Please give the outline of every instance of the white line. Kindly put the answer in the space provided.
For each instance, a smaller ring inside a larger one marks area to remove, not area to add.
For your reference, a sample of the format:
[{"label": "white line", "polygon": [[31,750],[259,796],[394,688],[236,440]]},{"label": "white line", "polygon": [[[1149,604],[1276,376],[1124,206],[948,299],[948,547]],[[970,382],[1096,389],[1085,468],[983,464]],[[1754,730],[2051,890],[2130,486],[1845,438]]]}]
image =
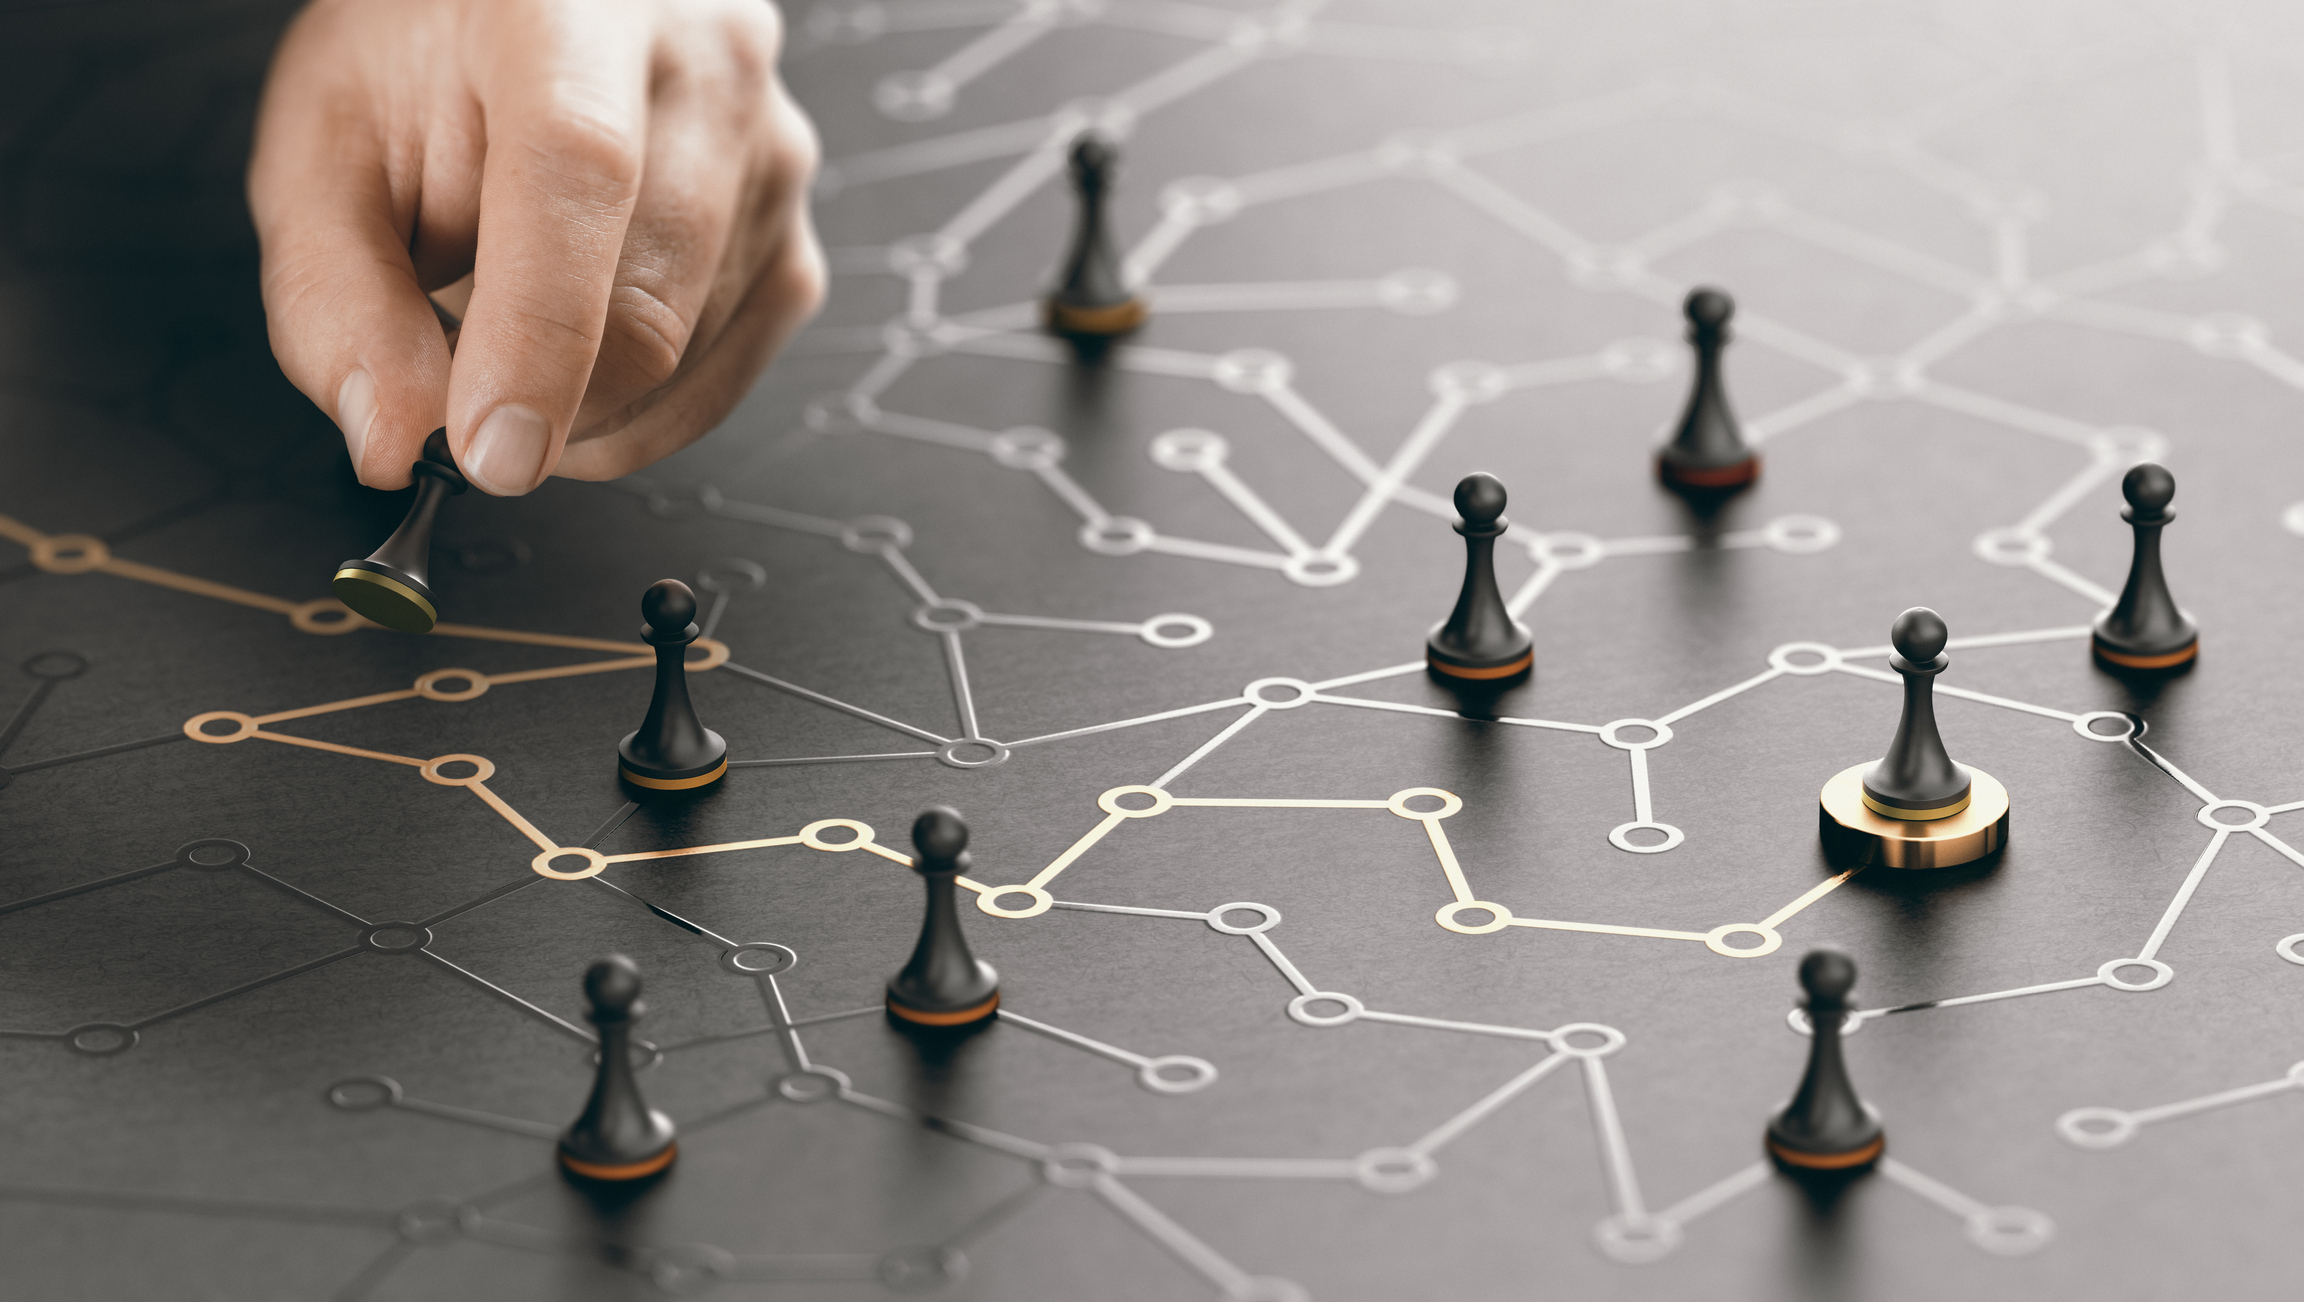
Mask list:
[{"label": "white line", "polygon": [[1002,1021],[1010,1021],[1055,1039],[1070,1043],[1094,1053],[1137,1067],[1145,1067],[1151,1063],[1152,1059],[1100,1041],[1017,1014],[1007,1007],[1000,1007],[994,1015]]},{"label": "white line", "polygon": [[792,766],[840,762],[935,758],[938,752],[926,752],[911,752],[821,756],[797,758],[743,760],[729,760],[729,767],[753,767]]},{"label": "white line", "polygon": [[1522,1028],[1464,1022],[1363,1009],[1359,1016],[1363,1019],[1432,1029],[1537,1041],[1551,1043],[1552,1032]]},{"label": "white line", "polygon": [[1531,575],[1507,602],[1507,610],[1515,616],[1525,613],[1563,571],[1563,567],[1553,563],[1543,562],[1538,564]]},{"label": "white line", "polygon": [[1783,670],[1772,667],[1764,672],[1662,716],[1653,721],[1667,726],[1709,708],[1782,675]]},{"label": "white line", "polygon": [[1517,1076],[1408,1146],[1407,1151],[1427,1156],[1458,1137],[1570,1059],[1571,1055],[1554,1051]]},{"label": "white line", "polygon": [[2304,854],[2262,828],[2249,829],[2259,840],[2300,866],[2304,866]]},{"label": "white line", "polygon": [[1311,995],[1319,992],[1278,948],[1263,931],[1250,932],[1250,937],[1270,960],[1301,994]]},{"label": "white line", "polygon": [[1026,155],[974,200],[951,218],[935,234],[943,239],[965,247],[1020,204],[1062,169],[1066,140],[1060,138],[1049,141]]},{"label": "white line", "polygon": [[960,635],[951,631],[942,635],[946,650],[949,671],[962,730],[961,738],[974,740],[982,738],[966,670]]},{"label": "white line", "polygon": [[1821,391],[1806,398],[1747,422],[1744,430],[1748,444],[1757,445],[1865,400],[1865,396],[1843,383]]},{"label": "white line", "polygon": [[1136,636],[1142,633],[1143,625],[1108,621],[1094,621],[1046,617],[983,613],[977,616],[979,623],[987,625],[1024,627],[1063,631],[1077,631]]},{"label": "white line", "polygon": [[1028,0],[1023,8],[996,27],[956,50],[928,71],[946,81],[955,89],[964,86],[992,68],[1035,43],[1057,25],[1065,7],[1061,0]]},{"label": "white line", "polygon": [[1321,552],[1336,557],[1347,553],[1386,506],[1393,491],[1406,479],[1447,434],[1467,407],[1463,399],[1452,396],[1438,397],[1381,472],[1338,526]]},{"label": "white line", "polygon": [[879,554],[907,587],[924,602],[935,604],[940,600],[940,596],[926,581],[911,564],[900,548],[892,543],[879,548]]},{"label": "white line", "polygon": [[1091,494],[1058,465],[1036,467],[1034,472],[1047,487],[1088,523],[1100,525],[1110,520],[1111,516]]},{"label": "white line", "polygon": [[989,432],[944,421],[883,410],[876,407],[859,417],[859,423],[876,432],[982,453],[988,452],[995,436]]},{"label": "white line", "polygon": [[1165,790],[1169,783],[1267,712],[1269,707],[1258,703],[1250,709],[1149,785],[1153,788]]},{"label": "white line", "polygon": [[[1331,688],[1351,686],[1382,679],[1402,676],[1423,671],[1426,667],[1426,661],[1420,660],[1310,684],[1315,693],[1323,692]],[[2303,800],[2288,808],[2304,808]]]},{"label": "white line", "polygon": [[1259,395],[1293,426],[1363,483],[1373,483],[1384,475],[1382,468],[1292,387],[1284,383],[1262,390]]},{"label": "white line", "polygon": [[1764,1161],[1755,1163],[1688,1197],[1655,1215],[1655,1219],[1683,1226],[1767,1182],[1770,1175],[1770,1165]]},{"label": "white line", "polygon": [[[2079,716],[2075,714],[1955,687],[1939,684],[1933,689],[1938,696],[1950,696],[2057,719],[2067,722],[2076,722]],[[1902,677],[1890,671],[1870,669],[1862,666],[1843,663],[1833,666],[1837,671],[1882,682],[1901,685]]]},{"label": "white line", "polygon": [[1250,1276],[1164,1215],[1112,1176],[1099,1174],[1091,1186],[1110,1206],[1137,1225],[1139,1229],[1205,1276],[1229,1298],[1250,1297],[1256,1283]]},{"label": "white line", "polygon": [[2213,834],[2210,841],[2194,865],[2138,955],[2138,959],[2153,959],[2168,936],[2218,853],[2230,837],[2229,829],[2220,829]]},{"label": "white line", "polygon": [[867,720],[906,734],[941,745],[952,740],[780,679],[730,662],[721,666],[726,670],[755,680],[769,686]]},{"label": "white line", "polygon": [[1356,1179],[1358,1164],[1350,1159],[1228,1158],[1187,1157],[1123,1157],[1118,1160],[1115,1175],[1133,1177],[1262,1178],[1297,1179]]},{"label": "white line", "polygon": [[1052,1153],[1048,1146],[968,1123],[920,1112],[908,1107],[843,1087],[838,1094],[841,1101],[888,1116],[917,1123],[926,1128],[1034,1162],[1046,1162]]},{"label": "white line", "polygon": [[1432,166],[1428,174],[1432,180],[1562,259],[1587,250],[1590,243],[1543,211],[1533,207],[1489,177],[1457,162]]},{"label": "white line", "polygon": [[2036,433],[2091,448],[2102,431],[2095,427],[1986,395],[1927,380],[1913,396],[1921,401],[2028,432]]},{"label": "white line", "polygon": [[1145,544],[1144,550],[1194,558],[1260,568],[1285,569],[1292,559],[1285,555],[1220,544],[1183,539],[1165,535],[1157,535]]},{"label": "white line", "polygon": [[1642,823],[1654,822],[1652,808],[1645,748],[1632,748],[1627,752],[1629,756],[1636,820]]},{"label": "white line", "polygon": [[714,514],[780,528],[832,537],[841,537],[846,527],[840,522],[768,506],[722,499],[712,509]]},{"label": "white line", "polygon": [[982,128],[865,153],[827,162],[823,170],[837,189],[918,174],[1027,152],[1045,142],[1058,119],[1048,116]]},{"label": "white line", "polygon": [[1879,1170],[1885,1176],[1964,1220],[1973,1220],[1989,1215],[1991,1209],[1984,1204],[1914,1169],[1892,1157],[1881,1159]]},{"label": "white line", "polygon": [[1223,463],[1218,462],[1200,470],[1201,477],[1253,523],[1292,555],[1306,555],[1314,550],[1310,544]]},{"label": "white line", "polygon": [[2241,1087],[2193,1099],[2128,1112],[2126,1117],[2138,1124],[2148,1124],[2285,1092],[2298,1088],[2294,1079],[2283,1077],[2276,1080]]},{"label": "white line", "polygon": [[1051,902],[1051,907],[1084,911],[1125,914],[1183,919],[1206,922],[1208,913],[1125,906],[1116,906],[1064,901]]},{"label": "white line", "polygon": [[1055,733],[1007,743],[1011,750],[1033,745],[1167,720],[1234,706],[1253,704],[1242,698],[1235,697],[1174,710]]},{"label": "white line", "polygon": [[2099,976],[2090,977],[1973,995],[1914,1003],[1879,1009],[1861,1010],[1854,1014],[1855,1019],[1868,1020],[1893,1014],[1925,1011],[2087,987],[2104,984]]},{"label": "white line", "polygon": [[[1132,344],[1119,348],[1112,360],[1123,369],[1149,374],[1204,380],[1214,378],[1216,359],[1212,356],[1171,349]],[[1069,352],[1058,345],[1052,352],[1051,359],[1069,365],[1074,361]]]},{"label": "white line", "polygon": [[1385,306],[1385,281],[1330,281],[1280,282],[1158,286],[1147,291],[1153,311],[1164,313],[1204,313],[1331,309]]},{"label": "white line", "polygon": [[2101,607],[2111,607],[2117,600],[2116,595],[2045,556],[2034,556],[2026,562],[2026,567],[2084,597]]},{"label": "white line", "polygon": [[2177,781],[2206,805],[2219,803],[2216,796],[2149,746],[2134,738],[2129,738],[2126,744]]},{"label": "white line", "polygon": [[2041,533],[2068,511],[2107,477],[2124,469],[2118,461],[2099,457],[2049,497],[2013,527],[2016,532]]},{"label": "white line", "polygon": [[1601,1058],[1588,1056],[1583,1059],[1588,1094],[1607,1172],[1614,1187],[1617,1210],[1626,1220],[1639,1221],[1648,1216],[1637,1181],[1628,1145]]}]

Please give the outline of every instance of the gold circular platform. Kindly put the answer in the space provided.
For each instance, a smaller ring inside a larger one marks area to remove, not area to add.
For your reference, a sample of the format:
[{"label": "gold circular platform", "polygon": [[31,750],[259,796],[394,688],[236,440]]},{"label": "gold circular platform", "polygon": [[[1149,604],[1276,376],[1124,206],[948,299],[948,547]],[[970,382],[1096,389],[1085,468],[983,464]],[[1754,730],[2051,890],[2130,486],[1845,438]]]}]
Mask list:
[{"label": "gold circular platform", "polygon": [[1863,798],[1862,775],[1876,760],[1843,769],[1825,784],[1820,797],[1819,829],[1828,856],[1834,863],[1912,869],[1945,868],[1973,862],[2004,848],[2009,834],[2009,797],[2004,787],[1987,773],[1970,768],[1972,784],[1968,807],[1948,817],[1918,822],[1886,818],[1870,810]]}]

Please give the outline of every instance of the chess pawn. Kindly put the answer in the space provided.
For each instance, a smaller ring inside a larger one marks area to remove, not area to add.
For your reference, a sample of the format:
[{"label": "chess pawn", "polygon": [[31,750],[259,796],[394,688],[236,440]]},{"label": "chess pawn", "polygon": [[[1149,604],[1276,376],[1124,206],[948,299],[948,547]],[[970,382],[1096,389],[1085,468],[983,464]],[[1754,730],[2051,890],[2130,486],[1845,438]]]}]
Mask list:
[{"label": "chess pawn", "polygon": [[948,1028],[972,1025],[994,1016],[999,1003],[998,973],[991,965],[973,956],[962,929],[956,894],[956,878],[969,867],[968,828],[954,809],[938,806],[921,813],[914,826],[915,868],[925,883],[926,909],[916,945],[905,967],[886,984],[887,1013],[917,1026]]},{"label": "chess pawn", "polygon": [[1695,373],[1689,399],[1673,437],[1657,454],[1658,475],[1666,485],[1677,489],[1719,492],[1738,489],[1755,481],[1759,473],[1759,457],[1747,445],[1727,399],[1720,359],[1731,334],[1729,324],[1735,305],[1727,293],[1710,287],[1697,287],[1685,299],[1684,314],[1688,322],[1687,336],[1695,355]]},{"label": "chess pawn", "polygon": [[1147,317],[1147,304],[1127,286],[1110,234],[1107,201],[1117,168],[1117,150],[1095,132],[1083,132],[1075,141],[1069,160],[1069,171],[1077,203],[1077,219],[1071,246],[1062,270],[1059,286],[1044,304],[1048,328],[1055,333],[1088,340],[1113,338],[1136,330]]},{"label": "chess pawn", "polygon": [[622,739],[618,747],[620,776],[638,786],[658,790],[690,790],[720,781],[727,771],[727,745],[720,735],[702,726],[688,692],[685,650],[701,635],[693,620],[698,605],[691,589],[677,580],[663,579],[650,586],[641,602],[645,622],[640,636],[656,649],[655,686],[649,710],[640,728]]},{"label": "chess pawn", "polygon": [[587,1019],[598,1031],[599,1057],[594,1087],[584,1111],[560,1138],[557,1152],[563,1168],[579,1176],[600,1181],[630,1181],[654,1175],[670,1167],[677,1157],[676,1128],[667,1116],[648,1108],[640,1094],[631,1063],[631,1028],[644,1012],[638,968],[624,955],[612,955],[590,966],[583,981],[588,1002]]},{"label": "chess pawn", "polygon": [[1951,817],[1969,806],[1972,785],[1969,770],[1951,759],[1939,733],[1933,709],[1934,677],[1949,666],[1949,656],[1941,654],[1949,636],[1944,622],[1931,608],[1913,607],[1899,616],[1892,629],[1890,665],[1903,679],[1904,703],[1899,725],[1886,756],[1862,775],[1862,802],[1880,816],[1907,821],[1929,821]]},{"label": "chess pawn", "polygon": [[1504,486],[1492,475],[1477,471],[1459,481],[1453,500],[1461,519],[1452,526],[1465,540],[1466,562],[1461,592],[1449,617],[1431,629],[1426,646],[1428,669],[1443,678],[1501,683],[1527,674],[1533,669],[1532,640],[1529,630],[1512,615],[1500,592],[1494,572],[1494,543],[1510,526],[1503,516],[1507,495]]},{"label": "chess pawn", "polygon": [[2130,507],[2121,514],[2133,529],[2134,545],[2131,568],[2117,603],[2094,623],[2091,641],[2094,655],[2107,664],[2129,669],[2166,670],[2191,663],[2199,653],[2196,623],[2176,606],[2162,569],[2160,531],[2176,517],[2166,509],[2176,489],[2172,475],[2162,466],[2146,461],[2130,469],[2122,481],[2122,492]]},{"label": "chess pawn", "polygon": [[1841,1031],[1851,1008],[1848,995],[1858,977],[1852,958],[1834,949],[1817,949],[1805,956],[1798,971],[1812,1032],[1808,1064],[1795,1097],[1769,1122],[1765,1143],[1767,1151],[1782,1169],[1855,1173],[1872,1166],[1883,1154],[1885,1141],[1881,1127],[1864,1106],[1849,1077],[1842,1054]]},{"label": "chess pawn", "polygon": [[433,531],[440,505],[450,496],[464,493],[468,485],[449,452],[445,427],[430,433],[412,470],[416,495],[400,526],[368,559],[343,561],[331,582],[331,590],[338,600],[363,618],[394,631],[419,634],[431,632],[439,613],[427,579]]}]

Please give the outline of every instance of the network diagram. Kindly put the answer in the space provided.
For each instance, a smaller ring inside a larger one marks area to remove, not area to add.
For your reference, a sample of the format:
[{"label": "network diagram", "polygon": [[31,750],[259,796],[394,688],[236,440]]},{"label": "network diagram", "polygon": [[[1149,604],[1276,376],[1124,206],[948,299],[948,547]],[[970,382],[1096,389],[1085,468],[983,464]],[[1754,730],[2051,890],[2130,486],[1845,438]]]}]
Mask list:
[{"label": "network diagram", "polygon": [[[692,487],[627,481],[659,516],[709,513],[873,558],[890,573],[918,631],[940,643],[956,724],[928,727],[742,663],[716,633],[731,605],[766,585],[765,568],[737,557],[705,560],[695,582],[711,599],[691,673],[724,673],[884,728],[906,749],[826,756],[742,756],[731,768],[909,760],[978,769],[1107,732],[1203,714],[1225,716],[1219,729],[1159,775],[1097,794],[1079,839],[1023,881],[962,881],[997,926],[1065,911],[1110,914],[1253,946],[1273,969],[1282,1014],[1313,1031],[1359,1022],[1527,1044],[1528,1066],[1393,1147],[1285,1159],[1124,1154],[1097,1143],[1018,1136],[878,1098],[808,1052],[806,1030],[880,1009],[792,1010],[777,980],[801,955],[778,941],[740,941],[617,885],[617,864],[754,850],[909,859],[839,812],[743,841],[612,854],[600,848],[638,806],[573,839],[538,826],[489,786],[497,765],[482,754],[396,755],[311,736],[333,716],[421,699],[449,706],[521,684],[642,669],[654,663],[641,643],[443,623],[434,636],[602,654],[603,659],[490,674],[447,666],[360,697],[260,713],[205,707],[165,734],[11,764],[6,753],[45,701],[92,668],[85,654],[42,650],[20,664],[31,687],[0,737],[0,782],[167,743],[289,745],[319,762],[387,764],[480,802],[535,851],[502,884],[416,920],[366,920],[275,875],[245,842],[203,837],[155,863],[0,905],[0,917],[167,872],[240,872],[350,928],[344,947],[291,968],[156,1012],[70,1027],[0,1029],[97,1058],[131,1053],[144,1029],[339,961],[404,958],[444,971],[582,1044],[591,1033],[429,948],[434,926],[518,891],[585,881],[691,936],[761,994],[763,1024],[686,1043],[646,1046],[653,1064],[728,1038],[768,1039],[787,1068],[756,1101],[680,1124],[692,1136],[762,1106],[846,1106],[999,1153],[1039,1172],[1041,1182],[929,1242],[846,1256],[751,1256],[708,1245],[627,1245],[622,1261],[670,1292],[700,1292],[720,1280],[872,1279],[895,1291],[932,1290],[965,1274],[967,1246],[1048,1196],[1092,1197],[1230,1299],[1290,1299],[1302,1289],[1235,1264],[1135,1189],[1132,1178],[1343,1182],[1402,1196],[1439,1178],[1444,1149],[1553,1075],[1580,1077],[1609,1194],[1594,1243],[1628,1265],[1680,1250],[1692,1224],[1771,1178],[1759,1161],[1660,1207],[1643,1191],[1606,1065],[1628,1036],[1596,1022],[1518,1028],[1387,1009],[1380,994],[1324,988],[1285,954],[1278,909],[1246,900],[1138,908],[1069,897],[1093,894],[1099,864],[1174,808],[1299,808],[1405,828],[1402,857],[1434,882],[1435,926],[1498,943],[1544,928],[1695,946],[1729,961],[1775,953],[1797,918],[1855,875],[1841,872],[1788,902],[1755,901],[1750,919],[1536,919],[1480,895],[1481,865],[1461,863],[1445,828],[1465,801],[1443,790],[1178,795],[1192,768],[1275,712],[1315,707],[1405,715],[1402,726],[1451,727],[1454,712],[1351,694],[1353,688],[1423,671],[1420,659],[1319,681],[1272,675],[1221,699],[1019,739],[982,715],[970,686],[965,635],[985,625],[1120,637],[1183,652],[1218,632],[1194,613],[1001,613],[941,590],[910,560],[911,527],[888,515],[841,520]],[[2045,209],[1930,152],[1928,137],[2007,88],[1989,86],[1884,122],[1823,122],[1703,83],[1667,80],[1506,120],[1406,136],[1245,176],[1173,179],[1125,264],[1158,313],[1447,312],[1462,292],[1444,273],[1401,267],[1342,282],[1163,285],[1159,270],[1189,240],[1278,200],[1406,176],[1489,217],[1581,286],[1671,306],[1685,290],[1654,270],[1657,259],[1733,228],[1759,226],[1961,297],[1959,315],[1894,357],[1862,356],[1749,310],[1737,317],[1741,339],[1819,368],[1827,381],[1810,396],[1746,422],[1750,440],[1764,444],[1866,402],[1919,403],[2069,446],[2082,463],[2022,518],[1972,541],[1981,562],[2024,569],[2077,598],[2071,625],[1953,638],[1953,650],[2087,640],[2083,617],[2113,594],[2053,558],[2056,522],[2168,441],[2148,429],[2103,428],[1946,383],[1929,368],[2011,323],[2046,319],[2168,342],[2304,387],[2304,362],[2278,349],[2263,324],[2236,315],[2187,318],[2095,297],[2128,284],[2209,275],[2223,263],[2217,225],[2236,204],[2304,216],[2304,197],[2241,152],[2225,64],[2210,50],[2198,60],[2203,156],[2180,228],[2133,254],[2043,278],[2031,271],[2026,239]],[[835,276],[894,276],[907,285],[905,312],[885,325],[817,329],[799,347],[868,360],[859,380],[808,409],[816,429],[962,449],[1034,479],[1079,517],[1078,546],[1106,557],[1148,553],[1261,570],[1306,588],[1351,584],[1365,532],[1394,505],[1447,520],[1450,503],[1408,482],[1471,408],[1551,385],[1660,382],[1679,372],[1677,348],[1656,340],[1618,340],[1586,355],[1516,362],[1452,361],[1425,377],[1432,403],[1387,457],[1376,457],[1302,389],[1289,358],[1252,344],[1218,354],[1122,344],[1113,366],[1204,383],[1275,413],[1362,490],[1326,532],[1283,515],[1228,465],[1229,441],[1213,429],[1165,430],[1148,443],[1155,466],[1202,482],[1270,543],[1257,549],[1182,537],[1105,504],[1066,470],[1063,436],[1047,429],[986,430],[882,405],[892,385],[922,358],[946,355],[1069,366],[1069,352],[1037,332],[1033,303],[947,317],[940,287],[966,270],[970,244],[1059,177],[1064,147],[1089,126],[1121,139],[1160,110],[1277,58],[1417,58],[1482,66],[1514,55],[1493,33],[1399,33],[1329,20],[1310,2],[1244,14],[1150,0],[894,0],[821,6],[799,23],[796,51],[925,30],[982,30],[935,67],[891,75],[873,89],[874,107],[898,121],[933,122],[1005,60],[1066,27],[1184,37],[1195,52],[1108,97],[1027,119],[832,160],[826,190],[896,183],[972,162],[1013,161],[938,229],[884,248],[834,248]],[[1496,151],[1694,108],[1893,171],[1960,200],[1991,240],[1993,266],[1965,268],[1818,216],[1765,184],[1731,185],[1648,233],[1613,245],[1589,239],[1479,169]],[[2069,979],[1857,1012],[1850,1031],[1891,1016],[2095,988],[2142,995],[2175,979],[2160,951],[2227,844],[2243,834],[2304,867],[2272,821],[2304,806],[2219,797],[2149,743],[2136,714],[2070,711],[1943,684],[1938,694],[2123,748],[2196,799],[2207,843],[2143,943]],[[1834,673],[1894,684],[1886,649],[1787,640],[1746,676],[1692,702],[1659,702],[1652,716],[1600,722],[1505,717],[1492,723],[1592,739],[1626,766],[1631,819],[1589,834],[1630,855],[1670,854],[1690,838],[1662,815],[1653,755],[1722,701]],[[148,1192],[86,1193],[84,1202],[372,1226],[390,1242],[339,1294],[363,1298],[412,1254],[463,1238],[536,1253],[566,1248],[491,1211],[550,1177],[546,1172],[500,1188],[393,1209],[277,1205]],[[1717,538],[1615,537],[1522,527],[1509,536],[1531,565],[1508,602],[1520,614],[1583,570],[1706,546],[1779,552],[1787,565],[1841,543],[1833,520],[1798,514]],[[0,530],[44,573],[155,585],[282,617],[309,635],[367,634],[336,602],[273,596],[117,556],[103,540],[0,516]],[[2036,1209],[1991,1204],[1891,1157],[1881,1174],[1954,1219],[1978,1249],[2015,1257],[2051,1243],[2054,1222]],[[2283,1077],[2154,1107],[2073,1109],[2055,1127],[2074,1146],[2105,1150],[2138,1140],[2143,1128],[2304,1088],[2302,1063]],[[1151,1093],[1187,1097],[1217,1080],[1220,1064],[1161,1046],[1124,1047],[1003,1007],[1001,1020],[1115,1064]],[[393,1078],[371,1074],[317,1086],[329,1107],[506,1131],[549,1144],[559,1126],[411,1096]],[[2280,958],[2304,966],[2303,932],[2273,942]],[[4,1191],[69,1203],[72,1190]],[[2304,502],[2281,523],[2304,535]]]}]

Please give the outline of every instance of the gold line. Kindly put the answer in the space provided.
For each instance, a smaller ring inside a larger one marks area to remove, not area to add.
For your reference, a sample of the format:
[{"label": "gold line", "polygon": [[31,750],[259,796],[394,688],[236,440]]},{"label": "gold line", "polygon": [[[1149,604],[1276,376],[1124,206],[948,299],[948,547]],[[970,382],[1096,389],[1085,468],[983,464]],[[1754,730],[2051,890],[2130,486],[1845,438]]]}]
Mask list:
[{"label": "gold line", "polygon": [[962,876],[956,878],[956,884],[981,894],[991,891],[991,887]]},{"label": "gold line", "polygon": [[1476,898],[1470,890],[1460,865],[1438,819],[1423,819],[1427,832],[1458,903],[1472,903]]},{"label": "gold line", "polygon": [[562,848],[542,833],[481,781],[471,781],[461,784],[467,786],[499,814],[521,831],[543,850],[556,851]]},{"label": "gold line", "polygon": [[0,515],[0,536],[5,536],[29,548],[49,536],[7,515]]},{"label": "gold line", "polygon": [[396,763],[422,768],[427,761],[404,756],[362,749],[311,739],[263,731],[259,728],[248,735],[255,737],[282,743],[352,756]]},{"label": "gold line", "polygon": [[606,857],[606,863],[619,863],[797,844],[801,843],[801,837],[789,836],[658,851],[633,853]]},{"label": "gold line", "polygon": [[1794,901],[1762,921],[1759,926],[1772,929],[1803,910],[1845,882],[1859,871],[1861,867],[1850,869],[1817,885]]},{"label": "gold line", "polygon": [[1211,798],[1175,798],[1170,802],[1175,806],[1220,807],[1385,809],[1389,807],[1389,801],[1345,800],[1241,799]]},{"label": "gold line", "polygon": [[1107,816],[1102,822],[1072,845],[1025,885],[1034,888],[1043,888],[1090,848],[1127,818],[1127,814],[1115,813]]},{"label": "gold line", "polygon": [[1563,930],[1656,938],[1675,939],[1703,942],[1709,938],[1705,933],[1567,922],[1514,917],[1508,920],[1510,925]]},{"label": "gold line", "polygon": [[125,578],[291,616],[298,608],[298,603],[116,557],[109,557],[95,568]]},{"label": "gold line", "polygon": [[432,636],[455,637],[525,644],[653,655],[653,649],[642,643],[621,642],[436,622],[431,632]]},{"label": "gold line", "polygon": [[493,685],[550,679],[640,667],[651,667],[656,663],[651,655],[619,660],[594,662],[482,676],[488,684]]},{"label": "gold line", "polygon": [[[861,842],[860,848],[884,858],[908,867],[912,866],[912,858],[872,841]],[[968,885],[967,879],[959,878],[960,884]]]},{"label": "gold line", "polygon": [[421,694],[412,688],[343,700],[255,717],[253,722],[259,725],[351,709],[417,697]]}]

